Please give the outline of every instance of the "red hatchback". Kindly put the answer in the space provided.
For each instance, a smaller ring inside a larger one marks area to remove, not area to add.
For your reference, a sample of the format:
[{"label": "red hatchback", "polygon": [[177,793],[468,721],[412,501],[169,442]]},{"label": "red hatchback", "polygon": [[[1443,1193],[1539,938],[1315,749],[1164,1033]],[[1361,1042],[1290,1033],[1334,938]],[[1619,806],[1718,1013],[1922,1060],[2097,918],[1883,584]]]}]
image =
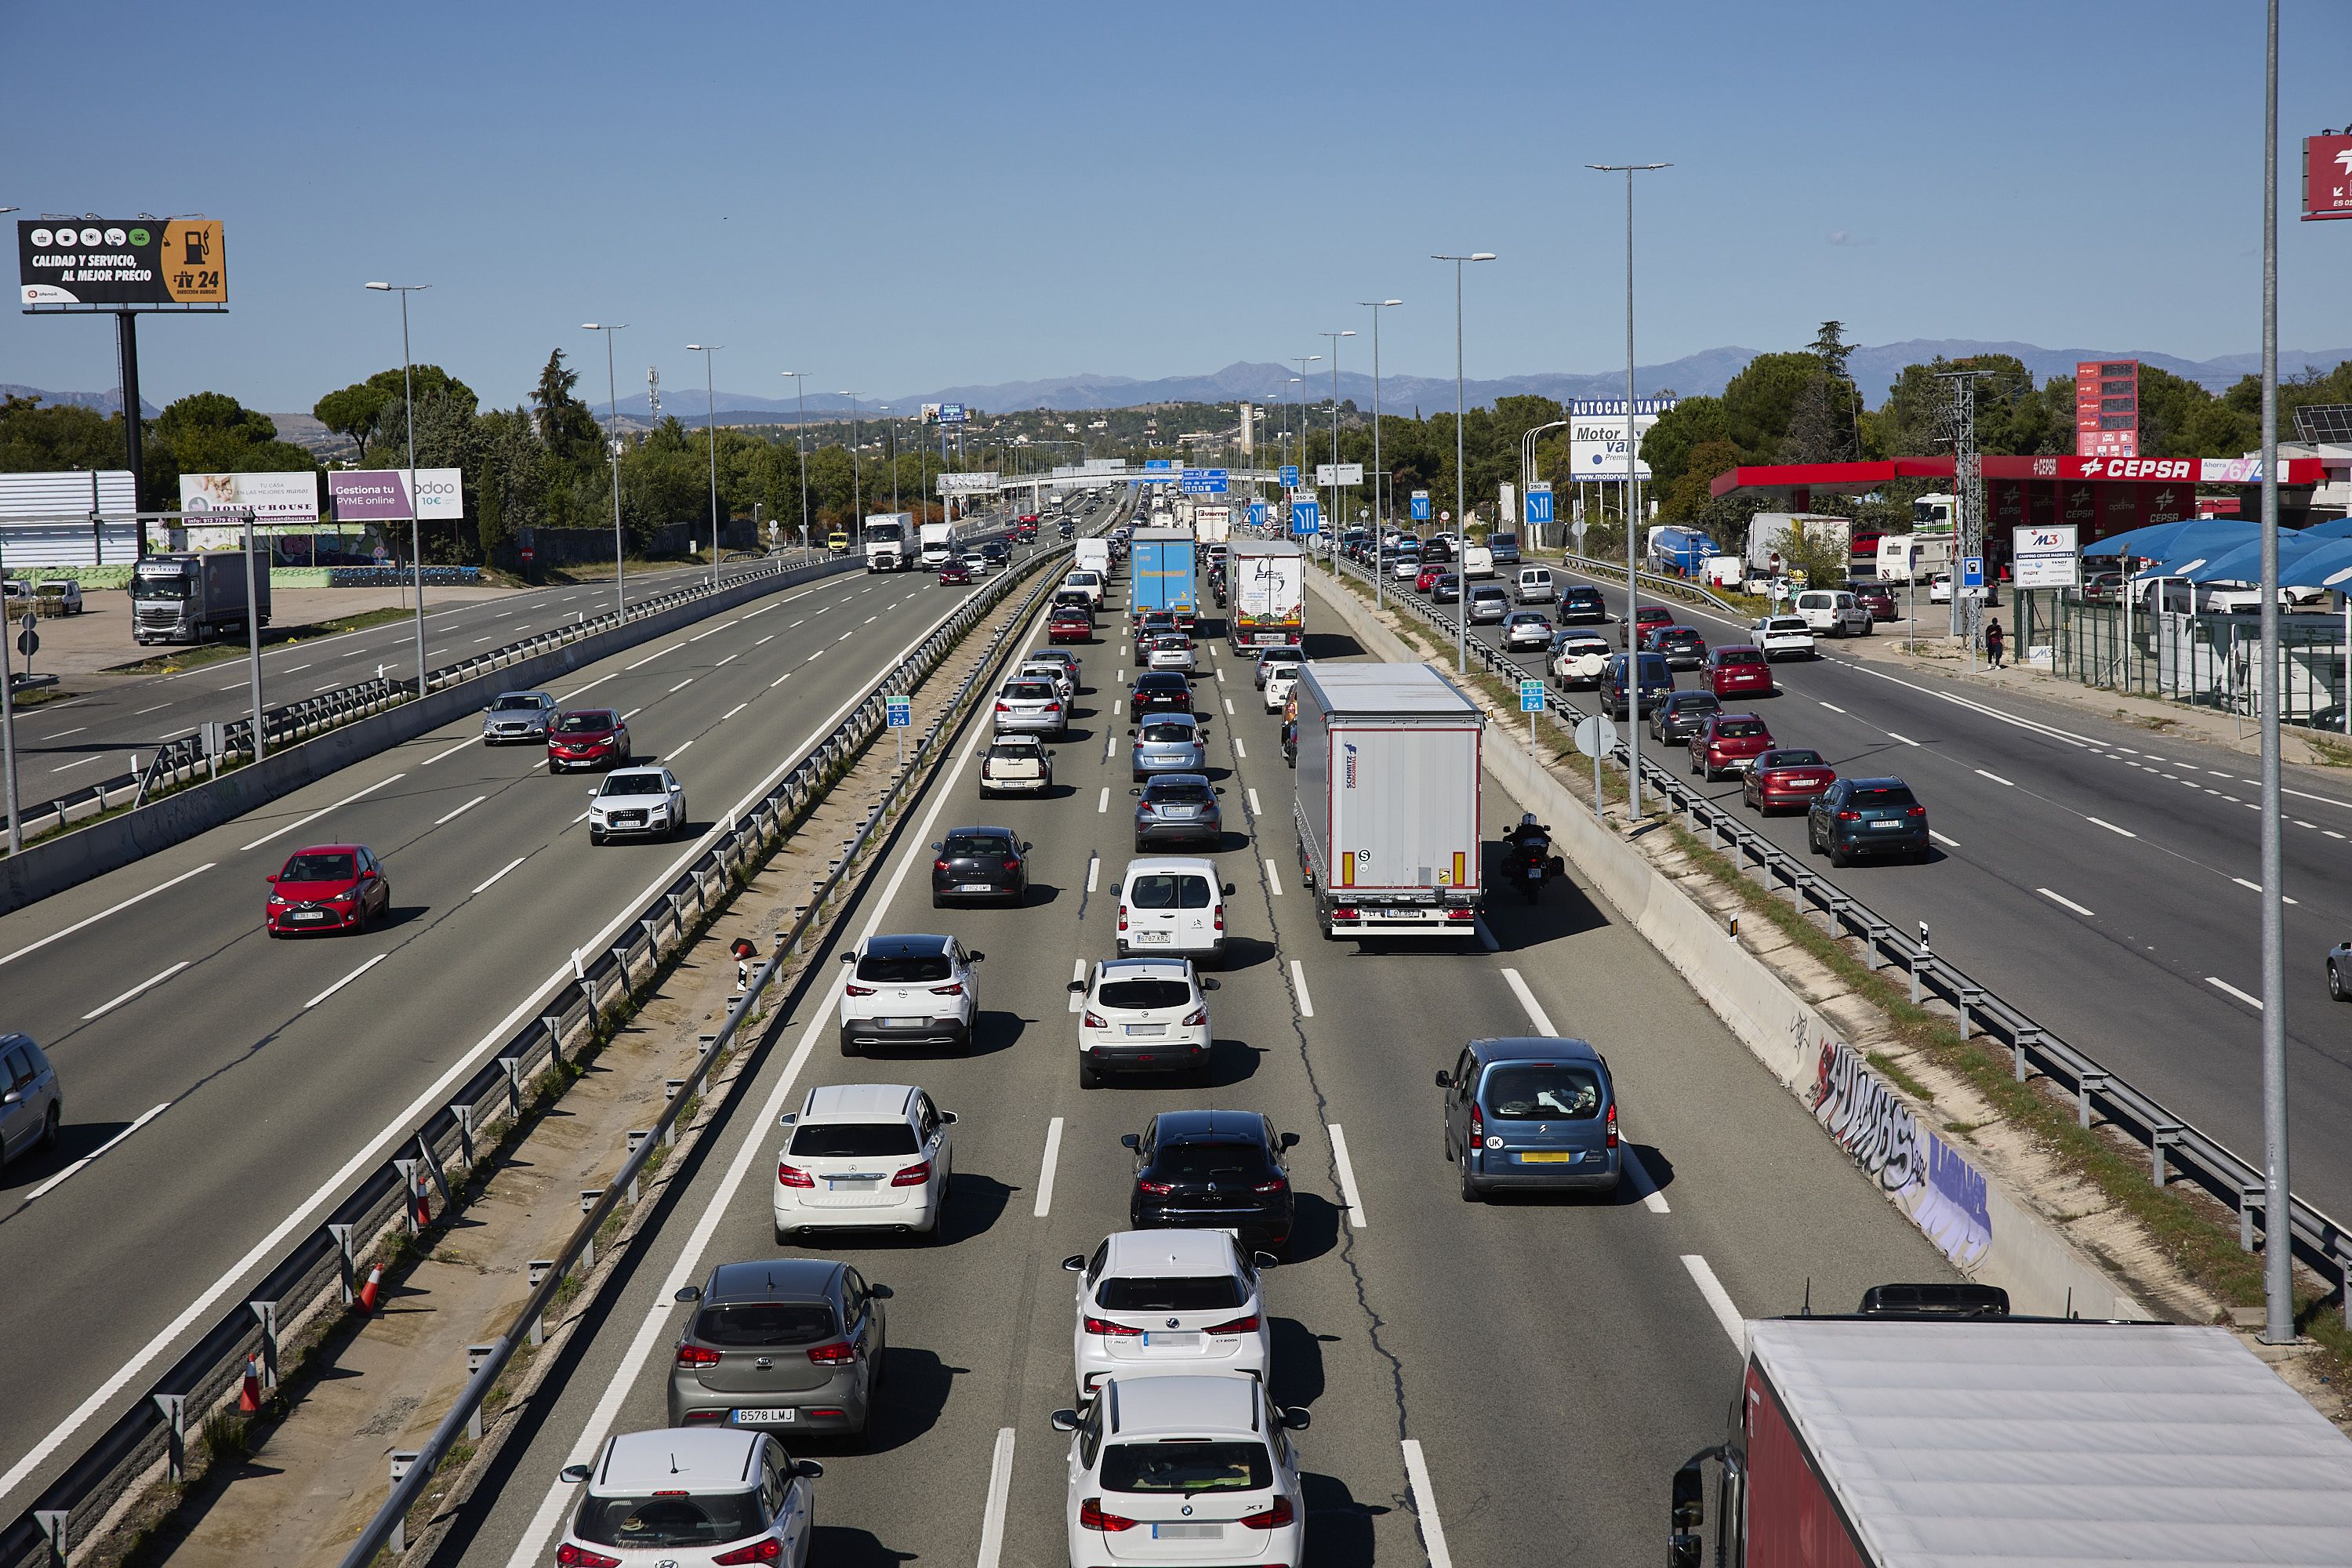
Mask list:
[{"label": "red hatchback", "polygon": [[1818,752],[1811,749],[1778,748],[1759,753],[1744,778],[1742,801],[1767,815],[1778,808],[1809,809],[1812,802],[1833,784],[1837,776]]},{"label": "red hatchback", "polygon": [[349,844],[316,846],[296,850],[279,870],[267,879],[272,886],[265,906],[265,930],[273,937],[331,931],[364,931],[372,919],[390,911],[390,888],[380,864],[366,847]]},{"label": "red hatchback", "polygon": [[943,585],[968,585],[971,580],[970,568],[960,560],[951,560],[939,572],[939,581]]},{"label": "red hatchback", "polygon": [[[1664,605],[1642,605],[1635,611],[1633,626],[1637,632],[1645,635],[1654,628],[1675,625],[1672,612]],[[1619,628],[1619,640],[1621,647],[1628,646],[1628,629],[1622,620]]]},{"label": "red hatchback", "polygon": [[1708,655],[1706,668],[1708,688],[1717,698],[1745,694],[1773,695],[1776,689],[1773,675],[1762,651],[1752,645],[1740,645],[1715,648]]},{"label": "red hatchback", "polygon": [[620,766],[632,759],[632,742],[624,720],[613,710],[585,710],[561,711],[548,728],[548,764],[551,774],[583,768]]},{"label": "red hatchback", "polygon": [[1093,625],[1091,617],[1081,609],[1056,609],[1047,622],[1048,643],[1084,643],[1092,641]]},{"label": "red hatchback", "polygon": [[1763,719],[1751,713],[1724,713],[1711,716],[1689,741],[1690,772],[1712,782],[1721,772],[1738,769],[1773,747],[1774,742]]},{"label": "red hatchback", "polygon": [[1441,563],[1429,563],[1423,565],[1418,572],[1414,584],[1416,592],[1429,594],[1441,577],[1449,574],[1447,566]]}]

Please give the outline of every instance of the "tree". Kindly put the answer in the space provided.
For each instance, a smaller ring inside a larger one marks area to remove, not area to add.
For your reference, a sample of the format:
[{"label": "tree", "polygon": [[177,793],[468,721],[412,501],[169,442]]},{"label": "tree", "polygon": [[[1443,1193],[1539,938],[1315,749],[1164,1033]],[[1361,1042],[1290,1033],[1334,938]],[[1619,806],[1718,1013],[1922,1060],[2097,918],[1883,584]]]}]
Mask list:
[{"label": "tree", "polygon": [[84,405],[68,404],[40,405],[36,399],[10,395],[0,406],[0,471],[25,472],[121,468],[124,460],[123,433],[119,416],[110,416]]},{"label": "tree", "polygon": [[1810,352],[1759,354],[1727,383],[1721,401],[1729,436],[1740,450],[1744,460],[1753,464],[1782,461],[1782,441],[1803,390],[1822,374],[1821,361]]},{"label": "tree", "polygon": [[330,430],[345,437],[358,451],[363,451],[383,419],[386,399],[382,390],[363,382],[327,394],[313,405],[312,415]]},{"label": "tree", "polygon": [[[1643,437],[1640,455],[1652,469],[1654,487],[1663,500],[1701,461],[1700,451],[1713,447],[1723,448],[1705,460],[1722,464],[1702,477],[1706,479],[1743,460],[1737,444],[1731,440],[1730,423],[1720,397],[1699,395],[1682,399],[1658,419]],[[1725,451],[1730,455],[1727,462],[1721,461]]]},{"label": "tree", "polygon": [[584,403],[573,395],[580,374],[564,364],[563,351],[556,349],[543,368],[532,399],[538,415],[540,437],[550,453],[561,461],[579,463],[598,458],[602,443],[601,426]]},{"label": "tree", "polygon": [[177,400],[166,406],[153,422],[147,448],[150,474],[156,493],[177,494],[176,477],[187,473],[289,471],[317,468],[317,459],[301,447],[278,440],[276,424],[265,414],[246,409],[234,396],[205,391]]},{"label": "tree", "polygon": [[446,398],[470,418],[478,407],[478,398],[471,389],[434,363],[382,371],[362,381],[327,395],[313,406],[312,415],[331,430],[346,437],[362,453],[389,423],[400,417],[411,395],[420,407],[431,398]]}]

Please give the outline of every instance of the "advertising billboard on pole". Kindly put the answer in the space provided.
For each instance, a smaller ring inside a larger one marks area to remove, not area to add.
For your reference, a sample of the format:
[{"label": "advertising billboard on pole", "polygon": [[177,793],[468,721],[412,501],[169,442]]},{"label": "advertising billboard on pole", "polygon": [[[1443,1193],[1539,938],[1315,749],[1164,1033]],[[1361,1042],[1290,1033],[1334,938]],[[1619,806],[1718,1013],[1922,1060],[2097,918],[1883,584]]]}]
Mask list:
[{"label": "advertising billboard on pole", "polygon": [[43,218],[18,221],[20,301],[25,310],[225,309],[226,300],[223,224],[201,218],[152,219]]},{"label": "advertising billboard on pole", "polygon": [[2080,585],[2080,560],[2077,528],[2071,525],[2042,527],[2017,527],[2012,530],[2012,559],[2013,584],[2017,589],[2073,588]]},{"label": "advertising billboard on pole", "polygon": [[180,481],[180,510],[187,514],[210,511],[253,512],[257,528],[299,525],[306,531],[321,518],[316,470],[247,473],[182,474]]},{"label": "advertising billboard on pole", "polygon": [[461,520],[464,516],[461,470],[457,468],[422,468],[415,469],[418,504],[412,512],[406,469],[331,471],[327,476],[329,491],[334,501],[337,521],[343,523],[407,521],[413,516],[425,522]]},{"label": "advertising billboard on pole", "polygon": [[2137,456],[2139,363],[2132,360],[2077,363],[2074,385],[2077,421],[2076,457],[2134,458]]},{"label": "advertising billboard on pole", "polygon": [[2352,132],[2315,135],[2304,140],[2304,194],[2302,217],[2305,221],[2352,218]]}]

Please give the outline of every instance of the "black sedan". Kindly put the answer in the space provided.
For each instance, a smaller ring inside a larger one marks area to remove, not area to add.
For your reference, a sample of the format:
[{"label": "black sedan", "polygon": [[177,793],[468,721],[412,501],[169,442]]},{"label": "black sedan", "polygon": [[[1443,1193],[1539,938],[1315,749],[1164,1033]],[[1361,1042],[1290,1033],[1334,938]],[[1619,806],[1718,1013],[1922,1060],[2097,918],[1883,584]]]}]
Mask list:
[{"label": "black sedan", "polygon": [[1193,711],[1192,695],[1189,679],[1181,672],[1170,670],[1144,671],[1136,678],[1129,694],[1130,710],[1139,718],[1153,712],[1178,712],[1189,714]]},{"label": "black sedan", "polygon": [[1129,1216],[1133,1228],[1198,1227],[1238,1230],[1247,1245],[1263,1246],[1287,1258],[1295,1215],[1295,1199],[1282,1155],[1300,1141],[1296,1133],[1277,1131],[1263,1113],[1224,1110],[1181,1110],[1156,1115],[1141,1135],[1125,1135],[1120,1142],[1135,1153],[1136,1167]]},{"label": "black sedan", "polygon": [[1561,624],[1605,623],[1610,616],[1600,589],[1590,585],[1573,584],[1562,589],[1558,605],[1558,618]]},{"label": "black sedan", "polygon": [[1156,775],[1130,793],[1139,797],[1134,822],[1134,844],[1138,854],[1170,843],[1204,843],[1213,848],[1223,847],[1222,816],[1217,796],[1221,794],[1203,774],[1166,773]]},{"label": "black sedan", "polygon": [[953,901],[987,900],[1022,904],[1025,900],[1029,883],[1025,856],[1032,846],[1017,839],[1009,828],[999,826],[970,826],[952,829],[944,840],[933,844],[932,898],[934,909]]}]

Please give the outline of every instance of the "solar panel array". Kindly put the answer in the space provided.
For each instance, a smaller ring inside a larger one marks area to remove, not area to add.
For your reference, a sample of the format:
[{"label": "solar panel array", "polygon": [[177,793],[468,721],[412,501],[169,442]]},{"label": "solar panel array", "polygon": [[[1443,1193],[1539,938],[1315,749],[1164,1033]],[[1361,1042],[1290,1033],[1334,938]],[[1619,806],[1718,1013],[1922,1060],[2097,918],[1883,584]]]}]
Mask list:
[{"label": "solar panel array", "polygon": [[2303,441],[2309,443],[2352,443],[2352,405],[2314,405],[2297,407],[2293,411],[2299,436]]}]

